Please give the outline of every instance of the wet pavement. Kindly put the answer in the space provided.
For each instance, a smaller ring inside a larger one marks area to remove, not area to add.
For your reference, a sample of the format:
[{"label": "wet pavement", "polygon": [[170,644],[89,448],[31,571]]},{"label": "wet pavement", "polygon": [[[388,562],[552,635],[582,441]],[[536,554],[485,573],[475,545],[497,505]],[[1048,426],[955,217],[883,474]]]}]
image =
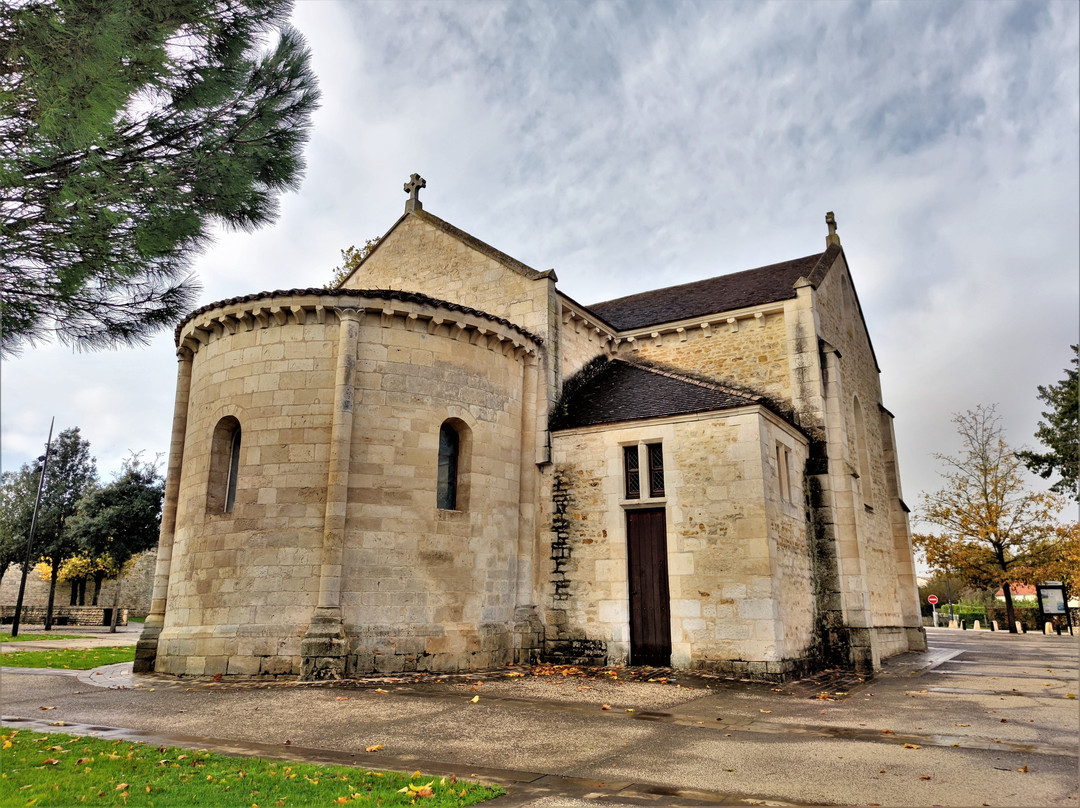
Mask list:
[{"label": "wet pavement", "polygon": [[[507,669],[466,675],[381,677],[341,683],[235,682],[132,676],[129,663],[76,673],[0,668],[0,693],[5,725],[119,737],[248,755],[472,777],[502,784],[510,793],[488,805],[558,808],[611,805],[695,806],[764,804],[991,805],[1077,805],[1080,709],[1076,639],[1067,637],[929,629],[930,652],[897,656],[870,682],[838,670],[784,685],[745,682],[664,669]],[[380,752],[363,751],[382,743]]]}]

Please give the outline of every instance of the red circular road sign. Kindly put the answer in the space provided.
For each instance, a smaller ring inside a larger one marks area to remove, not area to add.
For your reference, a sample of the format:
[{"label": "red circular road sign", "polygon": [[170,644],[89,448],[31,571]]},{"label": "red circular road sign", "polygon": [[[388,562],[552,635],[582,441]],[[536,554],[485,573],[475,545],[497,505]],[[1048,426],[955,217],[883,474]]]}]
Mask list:
[{"label": "red circular road sign", "polygon": [[939,601],[938,597],[932,594],[928,596],[927,601],[932,605],[936,605]]}]

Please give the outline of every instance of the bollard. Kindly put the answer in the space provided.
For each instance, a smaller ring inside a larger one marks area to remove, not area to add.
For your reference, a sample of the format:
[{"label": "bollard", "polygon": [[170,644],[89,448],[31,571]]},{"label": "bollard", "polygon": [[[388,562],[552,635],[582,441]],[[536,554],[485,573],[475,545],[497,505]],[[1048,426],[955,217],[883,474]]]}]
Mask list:
[{"label": "bollard", "polygon": [[981,630],[981,621],[977,619],[974,621],[973,628],[975,630]]},{"label": "bollard", "polygon": [[967,630],[966,621],[962,620],[960,622],[960,628],[963,630]]},{"label": "bollard", "polygon": [[991,622],[991,631],[998,631],[999,629],[998,621],[994,620],[992,621]]},{"label": "bollard", "polygon": [[953,629],[957,629],[958,625],[956,621],[951,619],[948,625],[948,628]]},{"label": "bollard", "polygon": [[1016,627],[1017,633],[1021,634],[1025,633],[1024,627],[1022,621],[1015,621],[1015,625]]},{"label": "bollard", "polygon": [[1054,630],[1053,622],[1047,621],[1044,626],[1044,635],[1049,635],[1054,633],[1053,628]]}]

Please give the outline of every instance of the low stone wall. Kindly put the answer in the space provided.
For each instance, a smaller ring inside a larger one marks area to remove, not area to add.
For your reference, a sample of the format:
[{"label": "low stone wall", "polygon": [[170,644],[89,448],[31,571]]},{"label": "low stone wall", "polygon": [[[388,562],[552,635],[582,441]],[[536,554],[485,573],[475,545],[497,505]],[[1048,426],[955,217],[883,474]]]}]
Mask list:
[{"label": "low stone wall", "polygon": [[[96,626],[111,625],[113,608],[109,607],[54,606],[53,615],[55,625]],[[47,606],[24,605],[20,621],[22,625],[40,625],[45,623]],[[16,610],[14,606],[1,606],[0,611],[0,623],[7,624],[13,623]],[[120,608],[117,625],[128,625],[128,608]]]}]

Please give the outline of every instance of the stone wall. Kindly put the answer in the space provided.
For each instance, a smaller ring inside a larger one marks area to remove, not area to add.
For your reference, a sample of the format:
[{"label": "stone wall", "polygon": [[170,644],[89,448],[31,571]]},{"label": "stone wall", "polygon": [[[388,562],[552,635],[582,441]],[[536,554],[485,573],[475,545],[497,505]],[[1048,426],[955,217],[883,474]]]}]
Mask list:
[{"label": "stone wall", "polygon": [[[567,646],[594,651],[602,645],[609,663],[625,663],[630,655],[625,509],[661,505],[666,512],[673,665],[718,670],[736,667],[750,675],[781,677],[791,672],[807,654],[813,616],[813,599],[800,478],[793,480],[790,502],[782,502],[774,458],[777,440],[789,446],[792,467],[801,468],[806,458],[806,442],[795,430],[757,406],[733,411],[559,432],[553,435],[554,473],[547,476],[542,498],[547,502],[552,554],[551,576],[541,604],[547,630],[545,650],[562,654]],[[666,497],[625,500],[622,446],[658,442],[664,445]]]},{"label": "stone wall", "polygon": [[[444,308],[434,300],[315,293],[227,303],[186,324],[180,343],[195,349],[166,615],[158,645],[157,672],[186,674],[300,674],[301,644],[317,604],[325,562],[325,526],[339,335],[338,304],[357,311],[355,355],[343,360],[351,427],[341,568],[334,577],[348,642],[347,670],[433,670],[485,667],[511,660],[515,646],[516,575],[525,357],[538,348],[523,332],[483,315]],[[226,415],[239,421],[242,435],[235,504],[231,513],[209,510],[214,429]],[[449,420],[461,436],[458,510],[446,511],[435,507],[439,428]]]},{"label": "stone wall", "polygon": [[[111,625],[113,607],[75,606],[62,606],[54,605],[53,618],[55,626],[106,626]],[[23,605],[20,627],[44,624],[47,616],[47,605]],[[0,606],[0,623],[13,624],[16,606]],[[127,625],[129,610],[121,606],[116,625]]]},{"label": "stone wall", "polygon": [[611,347],[614,332],[601,322],[567,299],[560,296],[561,308],[559,342],[559,355],[561,380],[569,379],[597,356],[608,353]]},{"label": "stone wall", "polygon": [[891,512],[899,507],[899,491],[890,489],[889,479],[898,480],[895,469],[886,469],[886,446],[891,444],[891,436],[883,435],[881,392],[878,369],[846,265],[841,258],[820,283],[816,294],[820,335],[839,352],[838,366],[842,383],[841,405],[846,436],[845,457],[854,478],[852,503],[872,621],[875,626],[899,626],[905,624],[899,588],[901,581]]},{"label": "stone wall", "polygon": [[[120,595],[120,605],[135,616],[143,616],[149,612],[153,573],[156,561],[156,550],[151,550],[136,556],[122,580]],[[12,607],[12,614],[17,601],[21,575],[21,565],[16,564],[9,567],[0,581],[0,604]],[[24,596],[24,605],[35,606],[47,606],[50,582],[43,579],[34,569],[27,577],[27,584]],[[57,585],[54,606],[68,606],[71,602],[72,583],[60,581]],[[116,581],[103,581],[98,600],[100,606],[111,607],[114,601]],[[86,582],[85,605],[90,606],[93,594],[93,580]]]},{"label": "stone wall", "polygon": [[715,378],[731,380],[742,388],[765,394],[781,400],[791,400],[791,390],[786,328],[782,308],[774,308],[753,312],[741,317],[703,318],[708,325],[704,328],[697,324],[676,329],[666,326],[655,330],[629,334],[633,339],[620,341],[617,355],[671,365]]},{"label": "stone wall", "polygon": [[471,307],[508,320],[546,339],[552,311],[553,284],[549,274],[537,272],[495,251],[485,254],[456,235],[439,227],[446,224],[425,213],[405,215],[383,239],[362,265],[342,286],[349,289],[389,289],[418,292],[443,300]]}]

